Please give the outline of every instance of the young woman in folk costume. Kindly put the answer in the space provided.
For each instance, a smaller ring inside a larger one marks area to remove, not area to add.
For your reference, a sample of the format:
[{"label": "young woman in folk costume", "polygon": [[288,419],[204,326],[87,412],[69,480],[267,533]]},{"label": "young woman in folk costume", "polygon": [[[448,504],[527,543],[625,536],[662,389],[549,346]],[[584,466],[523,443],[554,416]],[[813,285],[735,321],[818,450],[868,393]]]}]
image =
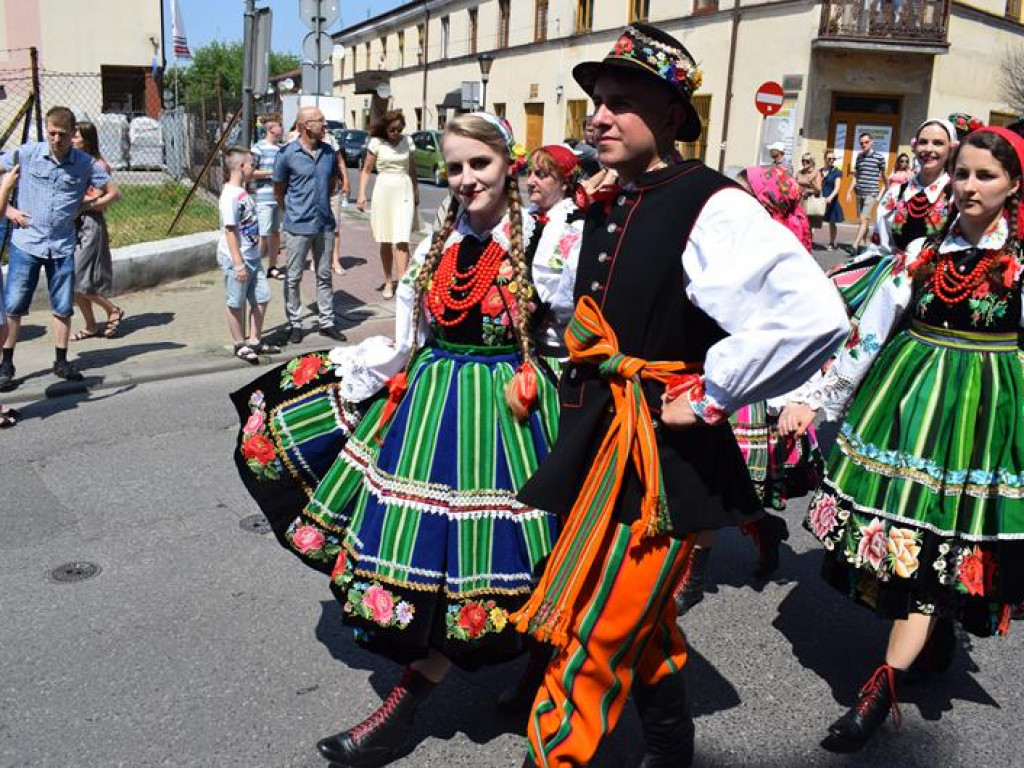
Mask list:
[{"label": "young woman in folk costume", "polygon": [[978,637],[1008,632],[1011,606],[1024,599],[1024,374],[1018,340],[1021,325],[1020,186],[1024,139],[1003,128],[984,128],[967,136],[957,149],[952,175],[954,210],[942,231],[909,244],[906,266],[898,265],[871,296],[864,310],[857,346],[844,350],[817,385],[805,390],[804,424],[820,408],[833,419],[848,411],[827,465],[826,480],[810,506],[806,526],[826,547],[823,576],[845,594],[894,622],[885,656],[861,689],[856,706],[831,726],[824,747],[845,751],[859,748],[892,712],[898,725],[897,688],[908,677],[947,669],[956,650],[955,620]]},{"label": "young woman in folk costume", "polygon": [[[744,406],[738,409],[729,420],[764,510],[762,516],[741,526],[742,532],[753,537],[760,553],[754,574],[757,579],[767,579],[778,568],[780,543],[790,536],[785,518],[769,513],[766,509],[783,510],[788,497],[805,495],[818,486],[822,475],[822,461],[813,428],[798,436],[780,434],[778,427],[778,415],[788,401],[781,397]],[[811,247],[809,221],[801,205],[802,191],[795,179],[778,166],[751,166],[741,171],[737,177],[739,184],[752,193],[773,219],[787,227],[809,252]],[[681,616],[703,599],[707,569],[711,550],[717,538],[717,531],[706,531],[699,535],[689,566],[675,593],[677,611]]]},{"label": "young woman in folk costume", "polygon": [[[357,346],[302,357],[233,396],[246,422],[237,459],[245,480],[285,545],[313,567],[328,573],[346,624],[357,628],[357,641],[406,667],[401,679],[376,711],[360,724],[317,742],[321,755],[341,766],[379,765],[391,760],[405,749],[414,712],[454,662],[465,668],[507,660],[522,650],[522,640],[506,618],[528,598],[539,562],[548,554],[558,529],[554,516],[519,503],[514,496],[543,459],[555,437],[558,415],[554,378],[536,361],[531,322],[535,304],[527,250],[534,244],[534,218],[522,213],[511,155],[514,143],[507,124],[487,112],[460,116],[448,124],[442,142],[454,203],[441,229],[419,247],[397,291],[396,341],[378,337]],[[570,313],[554,295],[550,298],[560,315]],[[257,478],[269,470],[271,490]]]},{"label": "young woman in folk costume", "polygon": [[902,268],[908,245],[919,238],[935,236],[946,224],[952,200],[950,180],[947,170],[950,157],[959,139],[954,123],[944,118],[930,118],[919,126],[912,142],[919,170],[907,181],[887,190],[878,204],[875,232],[866,253],[849,260],[830,271],[829,275],[840,291],[852,315],[862,306],[875,288],[886,280],[895,265]]}]

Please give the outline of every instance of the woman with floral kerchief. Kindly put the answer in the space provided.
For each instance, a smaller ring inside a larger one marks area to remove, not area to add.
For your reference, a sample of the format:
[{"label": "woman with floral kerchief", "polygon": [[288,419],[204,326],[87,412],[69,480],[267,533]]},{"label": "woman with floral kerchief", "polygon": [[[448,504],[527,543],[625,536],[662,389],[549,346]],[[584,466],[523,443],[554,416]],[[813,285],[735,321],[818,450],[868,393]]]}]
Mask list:
[{"label": "woman with floral kerchief", "polygon": [[[514,496],[548,452],[558,425],[555,378],[537,361],[532,312],[537,308],[529,267],[535,236],[534,218],[521,211],[510,127],[489,113],[473,113],[451,120],[443,134],[442,147],[454,201],[441,228],[417,249],[408,272],[399,282],[395,341],[377,336],[358,345],[299,358],[233,396],[245,423],[236,459],[245,481],[285,544],[311,566],[329,574],[345,623],[356,628],[359,643],[405,666],[404,675],[379,708],[364,721],[316,744],[323,757],[343,766],[381,765],[405,749],[414,712],[454,662],[465,669],[506,660],[522,651],[522,638],[508,623],[508,614],[526,602],[539,564],[548,554],[559,527],[553,515],[521,505]],[[572,290],[566,296],[552,295],[549,302],[557,316],[568,316]],[[261,485],[260,474],[279,487],[269,491]]]},{"label": "woman with floral kerchief", "polygon": [[777,165],[770,166],[752,166],[741,171],[737,179],[741,185],[750,190],[772,218],[781,223],[792,231],[810,253],[812,246],[810,224],[802,206],[803,190],[794,177]]},{"label": "woman with floral kerchief", "polygon": [[826,480],[810,506],[806,526],[826,547],[823,576],[845,594],[894,622],[885,656],[861,689],[856,706],[832,725],[823,746],[840,751],[858,750],[892,711],[898,725],[897,687],[905,678],[948,669],[956,649],[954,620],[978,637],[1008,632],[1011,606],[1024,599],[1024,373],[1017,341],[1021,325],[1020,186],[1024,139],[1003,128],[984,128],[965,137],[955,155],[952,183],[954,207],[948,223],[932,236],[916,240],[907,248],[908,267],[899,264],[869,298],[863,313],[858,344],[843,351],[818,384],[806,390],[804,424],[821,408],[830,419],[847,412],[827,465]]},{"label": "woman with floral kerchief", "polygon": [[[813,428],[798,436],[781,435],[777,428],[778,414],[787,402],[784,397],[745,405],[734,412],[729,421],[763,508],[761,516],[741,526],[741,530],[752,537],[760,552],[754,573],[756,579],[768,579],[778,568],[780,543],[789,537],[788,525],[783,517],[768,513],[767,509],[784,510],[788,496],[802,496],[816,488],[820,481],[822,461]],[[784,225],[810,250],[810,232],[808,219],[800,204],[803,194],[801,186],[777,164],[769,167],[751,166],[741,171],[736,178],[739,184],[752,193],[773,219]],[[675,592],[677,612],[681,617],[703,599],[710,552],[717,539],[717,531],[704,531],[699,535],[689,565]]]},{"label": "woman with floral kerchief", "polygon": [[839,289],[852,315],[862,306],[873,290],[887,278],[894,265],[902,266],[908,245],[919,238],[935,236],[946,223],[951,203],[951,189],[947,167],[951,153],[958,140],[956,129],[950,121],[940,118],[931,118],[920,125],[912,141],[919,171],[908,180],[888,189],[878,205],[875,232],[867,252],[846,262],[830,272],[830,276]]}]

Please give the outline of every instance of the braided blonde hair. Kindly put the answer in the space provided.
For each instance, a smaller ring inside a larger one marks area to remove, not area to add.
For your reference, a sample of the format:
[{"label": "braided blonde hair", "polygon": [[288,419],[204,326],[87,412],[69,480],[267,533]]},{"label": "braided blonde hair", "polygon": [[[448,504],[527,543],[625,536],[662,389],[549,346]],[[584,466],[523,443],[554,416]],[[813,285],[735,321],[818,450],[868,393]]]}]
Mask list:
[{"label": "braided blonde hair", "polygon": [[514,271],[517,286],[516,299],[516,316],[510,319],[515,323],[523,362],[529,361],[532,357],[532,335],[530,331],[530,305],[534,290],[525,251],[522,210],[517,179],[509,175],[507,182],[507,193],[509,216],[511,226],[509,258]]}]

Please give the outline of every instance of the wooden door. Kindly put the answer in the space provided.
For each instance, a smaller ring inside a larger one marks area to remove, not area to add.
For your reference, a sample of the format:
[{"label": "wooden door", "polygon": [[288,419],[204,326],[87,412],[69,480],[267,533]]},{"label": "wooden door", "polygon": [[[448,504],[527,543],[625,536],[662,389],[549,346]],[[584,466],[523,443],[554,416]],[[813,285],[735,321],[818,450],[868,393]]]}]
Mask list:
[{"label": "wooden door", "polygon": [[529,103],[524,105],[526,114],[526,149],[528,153],[543,145],[544,103]]},{"label": "wooden door", "polygon": [[855,195],[848,203],[846,199],[847,192],[854,185],[853,164],[859,148],[858,138],[862,133],[867,132],[874,138],[874,149],[886,155],[886,167],[885,176],[892,172],[898,152],[900,115],[865,112],[854,112],[838,111],[834,109],[830,121],[828,148],[836,152],[836,167],[840,168],[843,174],[838,197],[846,222],[856,222],[858,218]]}]

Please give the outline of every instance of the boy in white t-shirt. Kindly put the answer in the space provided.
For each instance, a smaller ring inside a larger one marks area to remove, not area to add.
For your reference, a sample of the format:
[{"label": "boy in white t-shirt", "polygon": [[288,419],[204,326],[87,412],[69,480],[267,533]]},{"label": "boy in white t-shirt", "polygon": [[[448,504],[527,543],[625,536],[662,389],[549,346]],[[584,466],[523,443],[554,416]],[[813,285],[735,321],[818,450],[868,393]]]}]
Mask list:
[{"label": "boy in white t-shirt", "polygon": [[[258,365],[260,354],[280,353],[280,348],[262,341],[261,333],[270,293],[259,250],[259,225],[255,203],[244,187],[252,178],[254,170],[254,159],[249,149],[233,147],[226,152],[226,164],[230,176],[222,190],[219,202],[221,234],[218,244],[218,260],[225,274],[228,328],[234,343],[237,358]],[[247,325],[245,316],[245,302],[251,306]]]}]

